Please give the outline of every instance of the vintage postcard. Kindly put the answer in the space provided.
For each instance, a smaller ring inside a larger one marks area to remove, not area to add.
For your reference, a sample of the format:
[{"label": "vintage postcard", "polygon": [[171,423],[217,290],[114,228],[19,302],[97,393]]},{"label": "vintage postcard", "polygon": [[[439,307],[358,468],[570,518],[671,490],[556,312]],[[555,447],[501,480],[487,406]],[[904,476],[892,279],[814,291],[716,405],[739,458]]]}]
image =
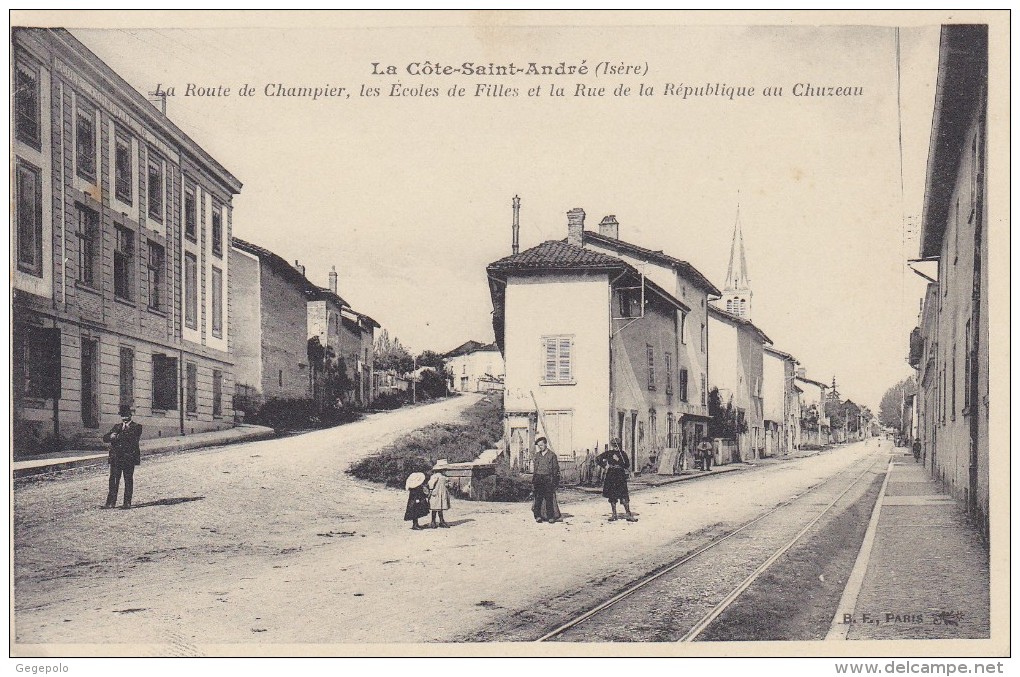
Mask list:
[{"label": "vintage postcard", "polygon": [[13,12],[10,35],[11,655],[28,659],[85,656],[813,656],[834,659],[838,671],[939,672],[948,657],[967,657],[970,672],[998,671],[1009,654],[1008,197],[1008,12],[81,12]]}]

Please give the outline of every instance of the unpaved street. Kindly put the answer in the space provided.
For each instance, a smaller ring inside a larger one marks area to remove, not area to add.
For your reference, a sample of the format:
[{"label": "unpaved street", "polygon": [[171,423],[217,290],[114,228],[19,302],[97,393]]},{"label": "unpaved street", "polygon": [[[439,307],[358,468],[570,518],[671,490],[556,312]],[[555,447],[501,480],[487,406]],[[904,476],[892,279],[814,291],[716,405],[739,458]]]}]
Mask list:
[{"label": "unpaved street", "polygon": [[880,453],[877,441],[852,445],[819,455],[637,492],[632,501],[641,521],[607,523],[608,505],[601,497],[564,494],[561,503],[567,519],[561,525],[534,524],[527,504],[455,503],[448,517],[453,529],[413,532],[401,520],[407,493],[353,480],[344,472],[352,460],[376,451],[402,432],[436,421],[454,420],[476,397],[462,397],[436,404],[374,416],[355,424],[283,439],[145,460],[136,475],[136,510],[99,510],[105,493],[105,474],[96,468],[15,486],[15,630],[18,643],[148,643],[156,653],[216,651],[208,645],[447,641],[472,637],[496,640],[503,621],[530,617],[547,621],[602,597],[724,525],[738,523],[804,490],[864,456]]}]

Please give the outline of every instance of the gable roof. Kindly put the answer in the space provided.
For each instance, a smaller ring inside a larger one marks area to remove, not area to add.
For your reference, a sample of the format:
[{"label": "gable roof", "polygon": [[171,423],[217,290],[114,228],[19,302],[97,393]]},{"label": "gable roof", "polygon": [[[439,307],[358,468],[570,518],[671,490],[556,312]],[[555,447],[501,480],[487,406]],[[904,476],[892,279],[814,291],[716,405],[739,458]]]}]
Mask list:
[{"label": "gable roof", "polygon": [[550,240],[522,252],[497,260],[486,267],[489,274],[506,272],[592,270],[606,271],[613,270],[636,270],[621,259],[556,240]]},{"label": "gable roof", "polygon": [[753,331],[757,333],[763,341],[769,344],[773,343],[771,339],[759,328],[749,320],[739,317],[725,311],[710,303],[708,305],[709,315],[714,316],[721,321],[731,324],[749,327]]},{"label": "gable roof", "polygon": [[476,350],[484,345],[481,342],[470,340],[446,353],[443,357],[453,357],[467,354]]},{"label": "gable roof", "polygon": [[765,351],[776,356],[793,362],[799,364],[798,360],[790,354],[783,351],[777,349],[770,345],[764,347]]},{"label": "gable roof", "polygon": [[678,259],[666,254],[659,250],[650,250],[625,241],[609,237],[590,231],[583,231],[583,241],[590,242],[620,251],[625,251],[634,255],[672,267],[705,291],[714,296],[721,296],[721,291],[692,265],[688,262]]},{"label": "gable roof", "polygon": [[314,293],[319,288],[310,282],[300,271],[274,252],[234,236],[232,240],[232,246],[240,250],[259,258],[261,262],[269,267],[287,281],[301,287],[306,294]]},{"label": "gable roof", "polygon": [[823,389],[827,389],[830,387],[829,384],[824,383],[808,378],[805,376],[799,376],[799,375],[794,378],[797,380],[817,386]]}]

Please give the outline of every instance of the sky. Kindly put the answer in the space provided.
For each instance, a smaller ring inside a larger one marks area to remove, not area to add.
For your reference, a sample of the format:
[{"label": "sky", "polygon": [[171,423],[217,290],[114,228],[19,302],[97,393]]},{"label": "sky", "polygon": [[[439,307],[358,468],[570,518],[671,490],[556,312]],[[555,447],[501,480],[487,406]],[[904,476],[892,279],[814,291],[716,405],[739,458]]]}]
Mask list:
[{"label": "sky", "polygon": [[[325,287],[330,266],[337,266],[340,295],[414,350],[446,351],[470,339],[492,341],[491,305],[484,266],[511,253],[511,197],[521,196],[521,249],[566,236],[566,211],[581,206],[592,230],[607,213],[617,215],[622,239],[689,261],[722,288],[738,202],[754,299],[753,320],[785,351],[796,356],[812,378],[828,382],[835,376],[841,393],[876,410],[884,390],[911,373],[904,359],[924,283],[904,266],[917,255],[917,226],[904,227],[908,216],[920,220],[937,63],[939,26],[902,28],[898,79],[896,33],[892,27],[672,26],[514,26],[477,23],[468,26],[359,28],[73,29],[75,35],[139,91],[174,88],[167,115],[245,184],[234,200],[233,234],[305,264],[309,279]],[[409,63],[581,63],[647,64],[642,76],[412,76],[404,70]],[[756,88],[756,96],[683,98],[663,95],[666,85],[716,84]],[[265,86],[278,83],[288,87],[347,87],[351,98],[266,97]],[[794,84],[863,87],[860,97],[793,97]],[[518,87],[518,97],[473,97],[477,83]],[[388,97],[396,83],[408,88],[439,87],[439,97]],[[233,89],[229,97],[184,97],[187,84]],[[603,97],[572,97],[577,84],[608,88]],[[373,63],[398,66],[398,76],[372,75]],[[453,84],[468,89],[462,100],[444,96]],[[381,97],[360,97],[361,86],[380,88]],[[783,87],[783,96],[762,97],[762,87]],[[611,95],[618,84],[632,88],[630,97]],[[256,88],[256,96],[236,96],[244,83]],[[564,87],[567,97],[548,96],[552,84]],[[651,97],[636,94],[640,84],[655,90]],[[531,86],[542,87],[539,97],[525,96]]]}]

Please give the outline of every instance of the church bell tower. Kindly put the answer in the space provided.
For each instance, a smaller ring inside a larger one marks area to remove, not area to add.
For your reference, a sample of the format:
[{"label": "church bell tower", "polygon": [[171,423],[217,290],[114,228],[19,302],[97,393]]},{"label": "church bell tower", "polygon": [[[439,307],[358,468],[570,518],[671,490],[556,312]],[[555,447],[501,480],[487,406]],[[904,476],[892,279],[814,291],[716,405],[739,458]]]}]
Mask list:
[{"label": "church bell tower", "polygon": [[726,312],[747,320],[751,320],[752,296],[741,227],[739,207],[738,203],[726,281],[721,301]]}]

